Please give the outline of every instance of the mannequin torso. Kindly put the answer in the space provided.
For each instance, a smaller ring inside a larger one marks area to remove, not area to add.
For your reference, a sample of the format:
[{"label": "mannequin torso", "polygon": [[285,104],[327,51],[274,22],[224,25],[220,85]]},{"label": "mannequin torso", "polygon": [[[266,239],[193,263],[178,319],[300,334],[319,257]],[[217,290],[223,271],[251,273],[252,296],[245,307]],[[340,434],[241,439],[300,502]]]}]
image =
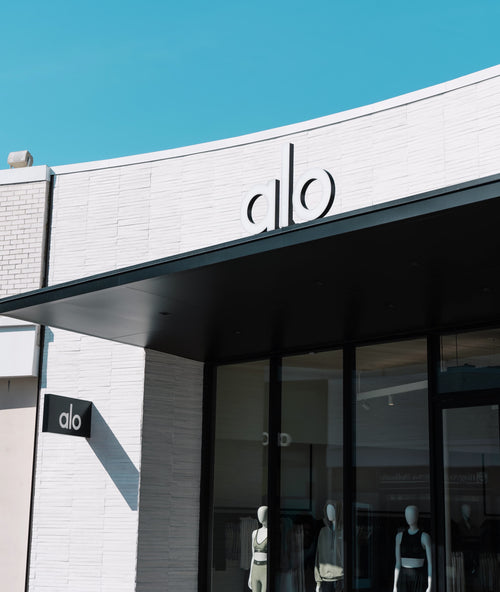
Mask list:
[{"label": "mannequin torso", "polygon": [[[418,510],[416,506],[408,506],[405,510],[405,517],[408,524],[408,529],[396,535],[395,548],[396,560],[393,592],[430,592],[432,581],[432,569],[431,540],[429,535],[418,528]],[[427,558],[427,570],[425,570],[425,562]]]},{"label": "mannequin torso", "polygon": [[263,525],[258,529],[253,531],[252,536],[252,559],[248,583],[248,587],[254,592],[266,592],[267,586],[267,540],[268,536],[267,521],[267,506],[261,506],[257,512],[258,521]]}]

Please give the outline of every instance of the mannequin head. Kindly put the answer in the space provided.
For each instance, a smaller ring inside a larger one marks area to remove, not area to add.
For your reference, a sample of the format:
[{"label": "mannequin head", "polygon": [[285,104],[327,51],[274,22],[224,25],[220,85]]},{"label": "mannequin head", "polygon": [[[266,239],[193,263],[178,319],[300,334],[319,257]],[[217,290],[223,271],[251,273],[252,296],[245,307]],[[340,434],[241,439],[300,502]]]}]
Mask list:
[{"label": "mannequin head", "polygon": [[410,527],[416,527],[418,523],[419,513],[417,506],[413,505],[412,505],[405,507],[405,518],[407,522]]},{"label": "mannequin head", "polygon": [[323,521],[325,525],[331,527],[332,525],[338,529],[342,530],[342,504],[340,501],[336,501],[328,499],[325,503],[323,507]]},{"label": "mannequin head", "polygon": [[336,519],[336,513],[335,508],[333,504],[329,503],[326,507],[326,513],[327,517],[330,522],[335,523]]},{"label": "mannequin head", "polygon": [[262,506],[258,508],[257,512],[257,516],[260,523],[265,527],[267,527],[268,513],[268,507],[266,506]]}]

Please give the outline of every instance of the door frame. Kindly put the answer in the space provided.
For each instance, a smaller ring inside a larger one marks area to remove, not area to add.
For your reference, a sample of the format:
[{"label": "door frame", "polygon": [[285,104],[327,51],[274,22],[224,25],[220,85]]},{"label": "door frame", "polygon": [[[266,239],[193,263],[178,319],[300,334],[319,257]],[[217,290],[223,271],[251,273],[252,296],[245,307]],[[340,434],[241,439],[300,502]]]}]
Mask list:
[{"label": "door frame", "polygon": [[435,509],[436,514],[434,518],[435,540],[435,551],[433,560],[435,564],[433,572],[437,586],[433,589],[442,592],[447,592],[446,569],[446,540],[445,509],[445,491],[443,425],[443,412],[448,409],[453,409],[494,405],[500,405],[500,387],[491,389],[459,391],[443,393],[435,391],[432,396],[433,432],[433,443],[431,464],[433,464]]}]

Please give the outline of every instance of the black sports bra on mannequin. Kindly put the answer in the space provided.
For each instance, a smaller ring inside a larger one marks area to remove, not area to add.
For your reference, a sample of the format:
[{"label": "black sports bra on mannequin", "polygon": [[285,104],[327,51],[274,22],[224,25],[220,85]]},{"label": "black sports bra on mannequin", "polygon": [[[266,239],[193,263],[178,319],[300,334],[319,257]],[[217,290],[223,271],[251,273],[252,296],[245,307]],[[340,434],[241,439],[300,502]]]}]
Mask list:
[{"label": "black sports bra on mannequin", "polygon": [[425,550],[422,545],[421,538],[423,533],[420,529],[416,533],[410,534],[406,529],[403,533],[400,547],[401,553],[401,557],[410,558],[425,559],[426,555]]}]

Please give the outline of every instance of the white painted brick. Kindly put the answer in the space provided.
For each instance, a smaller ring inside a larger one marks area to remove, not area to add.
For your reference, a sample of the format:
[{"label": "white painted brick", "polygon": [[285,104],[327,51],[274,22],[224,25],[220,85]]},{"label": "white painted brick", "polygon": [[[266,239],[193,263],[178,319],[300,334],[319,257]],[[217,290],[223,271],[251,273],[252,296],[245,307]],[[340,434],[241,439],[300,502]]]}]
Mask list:
[{"label": "white painted brick", "polygon": [[[197,588],[198,531],[201,446],[203,365],[198,363],[147,350],[144,407],[143,442],[137,576],[137,592],[152,592],[159,589],[160,582],[164,589],[175,589],[181,592],[194,592]],[[183,577],[180,582],[175,575],[182,571]]]},{"label": "white painted brick", "polygon": [[[94,423],[94,432],[90,440],[47,434],[40,434],[37,458],[36,485],[37,494],[34,508],[32,549],[29,590],[45,590],[50,582],[59,586],[58,570],[62,572],[61,590],[84,590],[90,592],[112,589],[134,590],[137,543],[138,499],[144,371],[144,350],[52,329],[52,336],[46,349],[46,371],[43,391],[93,401],[102,419]],[[127,387],[113,392],[113,376]],[[60,566],[61,556],[68,560]],[[123,407],[126,412],[122,413],[115,407]]]},{"label": "white painted brick", "polygon": [[[0,267],[0,298],[31,289],[35,289],[40,286],[43,254],[43,242],[44,222],[48,185],[46,181],[35,182],[12,185],[0,185],[0,258],[2,263]],[[33,266],[27,267],[23,263],[28,257],[34,262]]]}]

